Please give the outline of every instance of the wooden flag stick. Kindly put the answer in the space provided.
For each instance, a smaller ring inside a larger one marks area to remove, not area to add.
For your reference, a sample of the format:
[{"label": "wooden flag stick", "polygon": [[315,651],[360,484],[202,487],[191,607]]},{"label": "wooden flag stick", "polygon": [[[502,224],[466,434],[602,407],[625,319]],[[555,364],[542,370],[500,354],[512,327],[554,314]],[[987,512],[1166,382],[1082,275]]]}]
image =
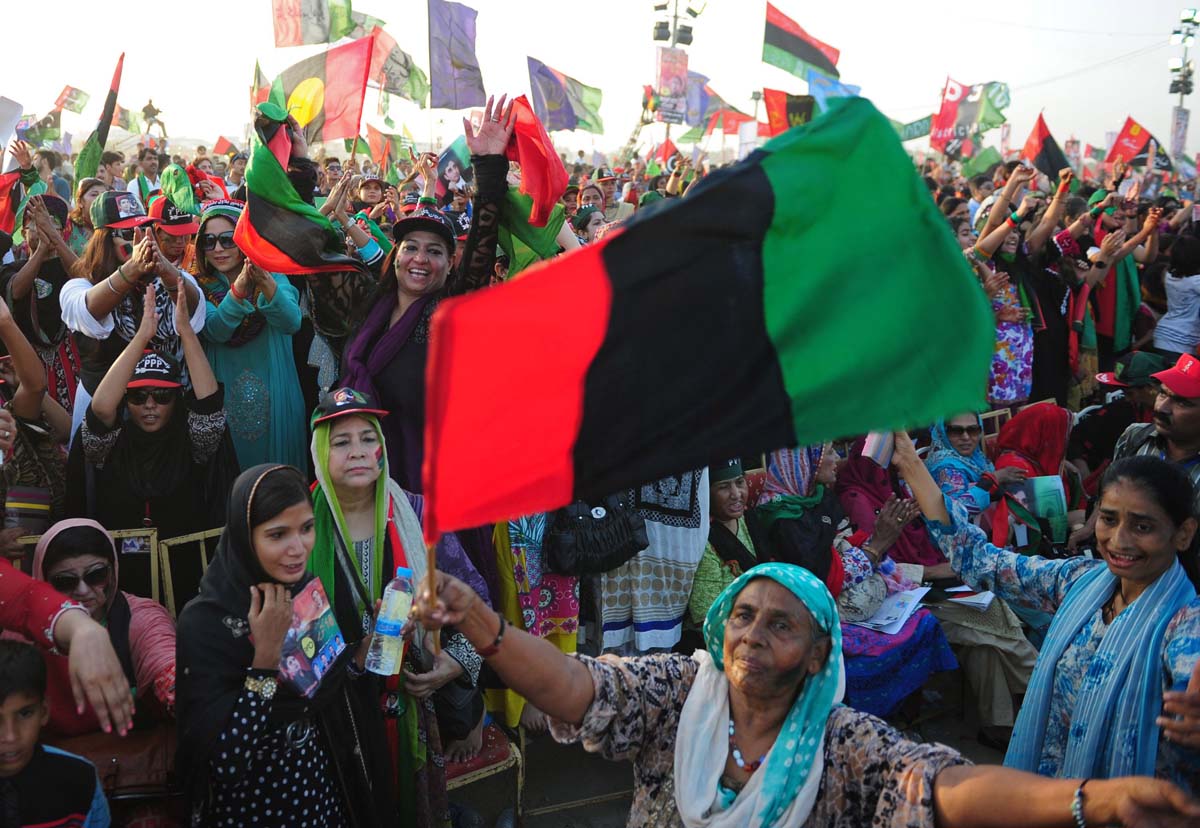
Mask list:
[{"label": "wooden flag stick", "polygon": [[[437,597],[436,576],[437,571],[436,556],[437,541],[426,544],[426,561],[427,571],[426,573],[427,587],[431,600],[436,601]],[[439,654],[441,650],[439,633],[432,636],[432,648],[435,655]]]}]

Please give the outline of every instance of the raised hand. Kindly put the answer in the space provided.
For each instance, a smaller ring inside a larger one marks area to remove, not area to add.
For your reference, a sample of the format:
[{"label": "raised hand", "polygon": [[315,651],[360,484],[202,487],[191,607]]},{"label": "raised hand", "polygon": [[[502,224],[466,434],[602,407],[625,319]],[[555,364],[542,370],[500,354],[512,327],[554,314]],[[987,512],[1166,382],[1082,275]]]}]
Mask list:
[{"label": "raised hand", "polygon": [[1200,660],[1196,661],[1186,691],[1173,691],[1164,693],[1162,710],[1163,715],[1158,718],[1157,723],[1168,740],[1194,749],[1200,749]]},{"label": "raised hand", "polygon": [[506,96],[502,95],[497,102],[490,96],[485,107],[483,120],[478,131],[474,131],[468,118],[463,119],[465,137],[469,149],[472,155],[497,155],[505,152],[512,134],[515,123],[512,100],[506,103]]},{"label": "raised hand", "polygon": [[292,621],[292,600],[288,589],[281,584],[264,583],[251,587],[251,605],[247,616],[255,649],[255,654],[252,666],[256,669],[273,670],[279,667],[282,644]]},{"label": "raised hand", "polygon": [[19,167],[24,170],[31,169],[33,165],[32,156],[29,145],[24,141],[14,138],[9,147],[9,151],[17,162]]},{"label": "raised hand", "polygon": [[144,345],[152,340],[156,333],[159,319],[156,307],[156,294],[154,286],[150,284],[146,288],[144,296],[143,313],[135,336],[139,338]]}]

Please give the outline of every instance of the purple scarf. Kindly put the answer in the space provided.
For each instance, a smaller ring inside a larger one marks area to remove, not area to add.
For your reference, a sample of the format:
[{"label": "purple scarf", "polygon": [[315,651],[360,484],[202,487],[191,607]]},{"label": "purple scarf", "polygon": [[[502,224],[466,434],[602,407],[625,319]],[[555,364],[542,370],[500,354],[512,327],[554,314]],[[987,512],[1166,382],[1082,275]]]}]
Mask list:
[{"label": "purple scarf", "polygon": [[347,345],[343,358],[343,377],[340,384],[368,394],[378,402],[380,398],[372,381],[396,356],[408,340],[421,317],[425,307],[435,297],[423,295],[409,307],[395,325],[387,327],[391,315],[397,304],[397,291],[389,290],[383,295],[370,312],[357,336]]}]

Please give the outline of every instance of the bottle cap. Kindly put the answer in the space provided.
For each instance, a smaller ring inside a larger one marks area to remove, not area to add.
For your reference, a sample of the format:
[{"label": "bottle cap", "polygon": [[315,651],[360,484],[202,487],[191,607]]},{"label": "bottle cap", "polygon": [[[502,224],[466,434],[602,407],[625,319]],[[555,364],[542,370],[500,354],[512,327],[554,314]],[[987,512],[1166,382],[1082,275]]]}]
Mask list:
[{"label": "bottle cap", "polygon": [[396,577],[406,577],[412,580],[413,573],[410,568],[401,566],[402,567],[397,567],[396,573]]}]

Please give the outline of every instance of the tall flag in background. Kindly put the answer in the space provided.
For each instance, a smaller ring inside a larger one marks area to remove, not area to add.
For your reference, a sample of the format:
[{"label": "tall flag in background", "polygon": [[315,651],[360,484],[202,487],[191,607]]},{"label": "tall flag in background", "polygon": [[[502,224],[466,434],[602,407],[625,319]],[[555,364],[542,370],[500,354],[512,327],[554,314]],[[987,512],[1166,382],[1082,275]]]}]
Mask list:
[{"label": "tall flag in background", "polygon": [[247,192],[246,207],[235,228],[235,241],[253,263],[267,271],[286,274],[300,274],[365,270],[361,261],[345,254],[345,245],[327,217],[300,197],[287,176],[286,167],[291,154],[291,140],[284,126],[288,112],[272,101],[259,106],[258,111],[268,119],[264,127],[256,128],[245,173]]},{"label": "tall flag in background", "polygon": [[578,130],[596,133],[603,133],[603,124],[599,112],[602,96],[600,88],[587,86],[576,80],[530,56],[527,56],[533,110],[547,130]]},{"label": "tall flag in background", "polygon": [[143,126],[142,120],[140,114],[133,111],[117,105],[115,108],[111,123],[112,126],[116,126],[128,132],[135,133],[140,133]]},{"label": "tall flag in background", "polygon": [[835,78],[839,77],[837,65],[840,55],[839,50],[809,35],[799,24],[782,14],[775,6],[768,2],[762,60],[804,79],[809,69],[815,69],[824,74]]},{"label": "tall flag in background", "polygon": [[1127,117],[1125,124],[1111,147],[1105,160],[1107,164],[1122,161],[1127,165],[1133,167],[1145,166],[1148,161],[1150,143],[1154,141],[1155,151],[1155,170],[1173,170],[1173,165],[1168,154],[1161,143],[1146,129],[1131,117]]},{"label": "tall flag in background", "polygon": [[352,39],[357,39],[371,35],[375,28],[381,28],[386,26],[386,22],[378,18],[351,9],[350,14],[350,19],[352,27],[346,36]]},{"label": "tall flag in background", "polygon": [[709,105],[712,95],[707,85],[710,78],[699,73],[689,69],[686,95],[687,109],[685,116],[685,123],[692,127],[701,126],[704,122],[704,117]]},{"label": "tall flag in background", "polygon": [[269,100],[294,117],[310,142],[357,137],[361,125],[363,104],[373,48],[373,38],[367,37],[338,46],[301,61],[287,69],[272,83]]},{"label": "tall flag in background", "polygon": [[350,33],[355,26],[351,16],[351,0],[272,0],[275,46],[281,47],[334,42]]},{"label": "tall flag in background", "polygon": [[367,129],[368,148],[372,160],[381,165],[385,164],[389,158],[393,163],[408,157],[409,150],[415,146],[405,127],[405,134],[394,134],[384,133],[368,124]]},{"label": "tall flag in background", "polygon": [[[501,286],[442,302],[433,318],[427,367],[424,482],[426,536],[560,507],[573,500],[593,498],[728,457],[753,455],[780,446],[816,444],[840,434],[909,427],[981,405],[995,340],[988,303],[888,121],[864,98],[837,104],[836,113],[779,136],[738,166],[706,177],[686,198]],[[838,193],[872,192],[871,204],[849,225],[835,207],[852,203],[834,193],[835,209],[813,211],[808,197],[814,180],[838,180]],[[552,380],[522,385],[527,403],[499,411],[490,402],[523,382],[531,369]],[[881,243],[848,260],[844,251],[864,229]],[[823,342],[854,337],[854,353],[831,354]],[[926,334],[910,348],[895,348],[915,326]],[[882,268],[897,278],[877,279]]]},{"label": "tall flag in background", "polygon": [[1057,183],[1060,170],[1070,166],[1064,153],[1050,132],[1042,115],[1040,114],[1019,158],[1030,160],[1036,169],[1045,174],[1052,183]]},{"label": "tall flag in background", "polygon": [[829,109],[829,101],[838,98],[857,97],[861,92],[861,87],[850,84],[845,84],[836,79],[825,75],[815,70],[809,70],[806,77],[809,94],[814,98],[816,111],[819,115]]},{"label": "tall flag in background", "polygon": [[477,11],[464,5],[443,0],[428,0],[429,34],[429,49],[432,84],[431,107],[458,110],[484,105],[487,99],[475,50]]},{"label": "tall flag in background", "polygon": [[255,108],[258,104],[266,102],[269,99],[271,90],[271,82],[263,72],[257,59],[254,72],[254,77],[250,91],[251,109]]},{"label": "tall flag in background", "polygon": [[568,184],[568,174],[543,124],[538,118],[526,97],[522,94],[513,101],[515,124],[506,152],[508,159],[518,162],[521,170],[520,192],[531,197],[532,201],[528,222],[535,227],[545,227],[554,208],[559,202]]},{"label": "tall flag in background", "polygon": [[967,87],[948,77],[944,89],[940,108],[932,123],[930,143],[932,149],[954,156],[959,155],[963,146],[976,135],[1005,123],[1006,119],[1003,113],[1011,101],[1008,85],[1000,82],[990,82]]},{"label": "tall flag in background", "polygon": [[64,109],[77,114],[81,113],[90,99],[90,95],[82,90],[68,85],[67,84],[56,100],[55,108],[60,110]]},{"label": "tall flag in background", "polygon": [[377,26],[370,33],[374,40],[369,77],[369,83],[377,86],[384,92],[398,95],[416,103],[421,107],[425,107],[430,88],[429,80],[421,68],[415,63],[410,55],[401,49],[393,37]]},{"label": "tall flag in background", "polygon": [[107,139],[114,113],[123,68],[124,52],[118,60],[110,86],[97,127],[87,138],[75,164],[76,180],[95,176]]},{"label": "tall flag in background", "polygon": [[779,135],[792,127],[802,125],[812,120],[814,114],[815,98],[810,95],[792,95],[780,90],[763,88],[763,101],[766,109],[771,136]]},{"label": "tall flag in background", "polygon": [[225,156],[237,152],[237,148],[235,144],[223,135],[219,136],[212,149],[213,154],[217,156]]}]

